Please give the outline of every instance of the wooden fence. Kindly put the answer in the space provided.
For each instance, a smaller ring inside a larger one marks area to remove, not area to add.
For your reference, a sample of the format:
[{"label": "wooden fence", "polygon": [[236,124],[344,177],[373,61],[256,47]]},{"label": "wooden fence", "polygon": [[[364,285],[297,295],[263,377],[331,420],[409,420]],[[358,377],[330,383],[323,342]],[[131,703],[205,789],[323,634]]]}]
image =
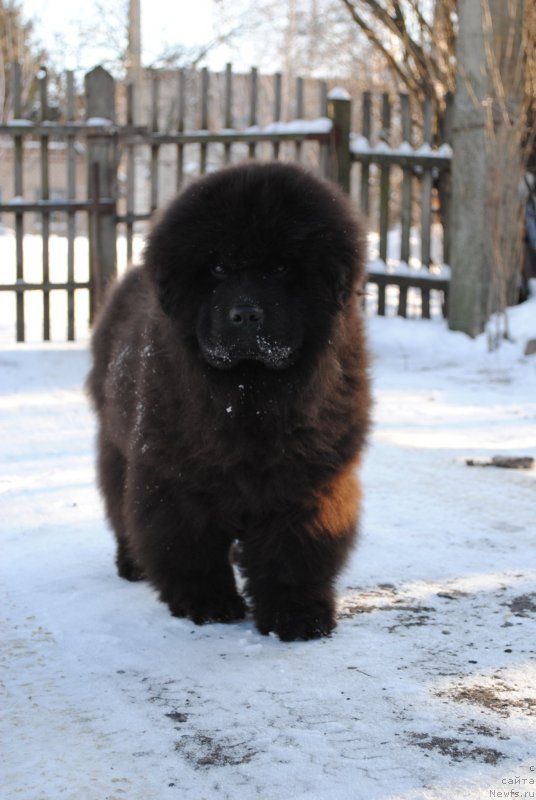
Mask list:
[{"label": "wooden fence", "polygon": [[[295,120],[281,121],[282,79],[279,74],[270,79],[271,122],[265,123],[259,103],[261,79],[255,70],[240,79],[229,69],[215,77],[204,70],[195,74],[199,92],[194,103],[187,90],[192,76],[182,71],[174,76],[151,73],[149,87],[140,98],[130,86],[118,103],[118,88],[106,70],[98,67],[85,77],[84,120],[75,118],[76,96],[73,75],[67,74],[64,119],[50,122],[46,73],[41,75],[38,118],[24,119],[21,106],[20,69],[13,67],[14,118],[0,128],[0,140],[10,156],[2,162],[13,171],[11,195],[3,174],[0,215],[13,221],[14,263],[3,265],[0,280],[0,296],[14,297],[14,322],[17,341],[25,341],[29,321],[25,298],[38,291],[42,296],[42,339],[63,338],[53,335],[51,296],[64,295],[65,335],[69,341],[78,337],[76,297],[83,295],[88,299],[86,317],[92,318],[107,283],[117,272],[117,237],[124,236],[127,262],[132,260],[136,236],[163,202],[192,178],[218,166],[247,158],[296,160],[337,182],[354,196],[378,241],[378,257],[369,263],[368,282],[376,291],[376,313],[385,314],[394,288],[397,314],[408,314],[408,292],[413,294],[412,312],[430,317],[430,292],[438,292],[436,306],[445,308],[449,274],[431,259],[431,233],[438,180],[448,176],[451,158],[449,146],[432,149],[432,106],[427,103],[422,113],[421,142],[414,146],[412,118],[407,95],[396,99],[396,115],[389,95],[377,98],[366,91],[358,107],[344,91],[330,91],[326,82],[317,82],[314,103],[305,92],[305,82],[298,80],[293,108]],[[52,222],[60,215],[65,224],[66,274],[58,281],[51,260]],[[38,278],[28,278],[34,267],[24,255],[25,234],[34,215],[40,217],[41,269]],[[62,199],[52,197],[50,174],[52,146],[62,147],[65,188]],[[88,270],[78,269],[75,242],[80,231],[88,237]],[[39,176],[23,172],[30,142],[39,148]],[[217,79],[224,88],[218,116],[211,106],[211,82]],[[414,265],[410,256],[410,236],[417,223],[421,251]],[[389,251],[389,236],[398,221],[400,243],[396,254]],[[145,104],[151,114],[148,123],[139,123]],[[38,197],[30,198],[24,179],[32,186]],[[165,113],[165,94],[175,113]],[[196,114],[199,127],[192,125],[191,112]],[[360,136],[351,132],[359,124]],[[442,208],[443,220],[449,209]]]}]

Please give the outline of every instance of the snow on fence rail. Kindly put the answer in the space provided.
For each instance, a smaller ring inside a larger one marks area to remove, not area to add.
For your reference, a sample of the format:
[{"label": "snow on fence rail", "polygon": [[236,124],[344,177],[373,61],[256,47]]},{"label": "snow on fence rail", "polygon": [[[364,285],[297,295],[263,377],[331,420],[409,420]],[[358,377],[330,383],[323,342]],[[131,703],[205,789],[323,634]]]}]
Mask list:
[{"label": "snow on fence rail", "polygon": [[[74,111],[80,104],[72,73],[67,73],[64,118],[51,122],[46,70],[38,75],[40,105],[37,118],[24,119],[19,66],[13,66],[13,119],[0,127],[1,220],[14,234],[0,277],[0,299],[3,315],[2,339],[6,334],[5,322],[13,317],[13,327],[18,342],[35,335],[35,320],[38,316],[43,338],[79,338],[92,319],[106,284],[117,271],[119,247],[128,263],[133,260],[137,239],[156,209],[196,175],[245,158],[294,160],[337,182],[354,196],[372,232],[368,278],[370,286],[368,308],[372,313],[429,314],[445,312],[449,275],[443,264],[448,254],[448,234],[441,222],[447,218],[448,193],[440,193],[442,179],[449,174],[451,153],[447,145],[432,149],[432,108],[429,102],[422,111],[422,141],[415,146],[408,96],[396,98],[397,118],[393,113],[392,98],[364,92],[360,108],[341,90],[329,92],[327,82],[317,82],[314,102],[302,79],[297,80],[293,102],[284,96],[282,75],[264,78],[254,68],[248,76],[235,76],[229,66],[222,74],[151,71],[145,86],[127,88],[122,96],[112,77],[100,66],[85,76],[84,121]],[[26,236],[39,233],[41,248],[27,247]],[[291,109],[295,120],[281,120],[284,103]],[[213,83],[219,86],[221,97],[218,109],[214,101]],[[435,243],[443,239],[443,249],[432,246],[432,229],[439,232]],[[63,273],[55,262],[61,250],[65,261]],[[64,236],[66,246],[58,249],[53,236]],[[64,336],[56,317],[59,312],[64,320]],[[42,309],[37,315],[37,298],[40,293]],[[81,315],[87,322],[78,324],[75,316]],[[145,110],[146,124],[137,123]],[[86,248],[76,243],[87,236]],[[262,105],[263,92],[271,101]]]}]

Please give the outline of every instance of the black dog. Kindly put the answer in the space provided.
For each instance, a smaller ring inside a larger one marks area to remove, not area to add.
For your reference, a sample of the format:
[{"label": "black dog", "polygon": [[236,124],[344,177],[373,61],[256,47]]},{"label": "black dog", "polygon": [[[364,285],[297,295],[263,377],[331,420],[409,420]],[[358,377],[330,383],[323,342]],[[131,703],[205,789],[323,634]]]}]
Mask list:
[{"label": "black dog", "polygon": [[87,383],[99,417],[98,464],[101,487],[118,545],[118,574],[132,581],[146,576],[175,615],[189,617],[196,623],[242,619],[246,605],[237,591],[229,555],[232,541],[240,540],[240,564],[257,628],[264,634],[274,630],[283,641],[327,635],[335,626],[334,581],[355,538],[361,490],[355,473],[367,431],[370,406],[366,354],[356,293],[364,271],[359,231],[348,204],[338,189],[293,165],[252,163],[213,173],[190,186],[173,201],[150,235],[142,268],[131,269],[110,295],[92,337],[94,364]]}]

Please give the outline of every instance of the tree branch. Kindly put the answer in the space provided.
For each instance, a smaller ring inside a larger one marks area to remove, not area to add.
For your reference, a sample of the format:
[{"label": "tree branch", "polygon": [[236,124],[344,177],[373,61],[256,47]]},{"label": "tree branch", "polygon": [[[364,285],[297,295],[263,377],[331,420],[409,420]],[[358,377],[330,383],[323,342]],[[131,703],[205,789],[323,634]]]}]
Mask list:
[{"label": "tree branch", "polygon": [[[363,14],[357,10],[355,0],[342,0],[343,4],[374,46],[379,49],[388,62],[390,69],[402,79],[411,93],[416,95],[420,101],[427,95],[434,97],[439,104],[443,100],[442,94],[438,94],[438,86],[444,87],[445,93],[452,88],[453,68],[450,59],[451,52],[444,52],[446,48],[434,47],[434,29],[424,16],[419,0],[407,0],[408,6],[403,6],[401,0],[391,0],[388,8],[376,0],[361,0],[361,4],[366,6],[371,15],[384,30],[399,41],[405,55],[405,66],[401,67],[391,49],[386,43],[386,37],[376,30]],[[421,45],[409,31],[407,21],[410,13],[415,15],[415,19],[429,41],[428,48],[425,39]],[[446,6],[443,8],[446,33],[450,33],[452,26],[450,15],[452,0],[437,0]],[[450,38],[449,46],[453,44]]]},{"label": "tree branch", "polygon": [[407,87],[411,93],[420,97],[422,93],[418,83],[411,71],[404,71],[393,55],[385,46],[381,40],[365,19],[356,9],[351,0],[340,0],[347,9],[354,21],[366,35],[369,40],[382,54],[388,63],[390,68],[401,80]]},{"label": "tree branch", "polygon": [[433,31],[431,25],[427,22],[422,13],[419,4],[419,0],[408,0],[409,5],[417,20],[420,27],[421,31],[425,31],[431,37],[433,37]]}]

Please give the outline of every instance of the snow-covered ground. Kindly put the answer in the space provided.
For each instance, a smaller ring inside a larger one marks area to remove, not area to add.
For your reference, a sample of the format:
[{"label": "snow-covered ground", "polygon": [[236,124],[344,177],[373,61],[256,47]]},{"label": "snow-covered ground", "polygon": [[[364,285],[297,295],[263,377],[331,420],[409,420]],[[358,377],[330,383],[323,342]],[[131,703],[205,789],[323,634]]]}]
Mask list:
[{"label": "snow-covered ground", "polygon": [[5,345],[0,351],[0,409],[2,520],[2,668],[0,797],[11,800],[400,800],[536,796],[536,472],[466,466],[465,459],[499,454],[536,455],[536,356],[523,357],[526,338],[536,338],[536,298],[511,313],[512,342],[489,355],[484,337],[474,341],[447,331],[444,322],[371,318],[369,326],[374,359],[375,427],[363,471],[366,497],[361,543],[339,583],[340,619],[336,633],[326,640],[288,644],[258,634],[251,621],[200,627],[171,617],[146,584],[128,584],[115,576],[113,542],[93,483],[93,422],[82,388],[89,360],[84,345]]}]

